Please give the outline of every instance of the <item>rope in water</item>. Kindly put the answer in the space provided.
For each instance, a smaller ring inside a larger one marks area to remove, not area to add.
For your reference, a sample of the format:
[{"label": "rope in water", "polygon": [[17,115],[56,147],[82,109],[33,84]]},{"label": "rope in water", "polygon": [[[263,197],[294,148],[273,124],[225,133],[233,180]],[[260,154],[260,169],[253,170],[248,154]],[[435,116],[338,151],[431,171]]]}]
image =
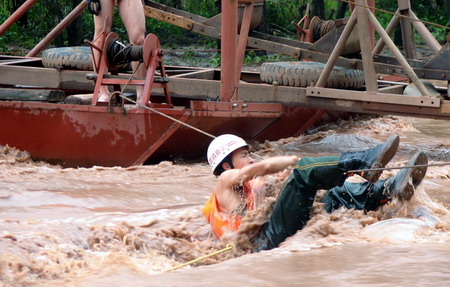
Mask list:
[{"label": "rope in water", "polygon": [[231,243],[226,245],[226,247],[222,249],[207,255],[202,256],[198,258],[187,262],[171,268],[165,271],[166,272],[173,271],[180,268],[193,264],[208,258],[225,252],[230,250],[233,249],[233,245]]},{"label": "rope in water", "polygon": [[[123,96],[122,94],[126,87],[141,63],[139,62],[138,66],[133,72],[128,80],[125,84],[120,92],[117,92],[118,96],[141,107],[149,110],[167,118],[185,126],[208,136],[212,138],[217,138],[210,134],[192,126],[185,123],[165,114],[160,112],[156,110],[141,104],[135,101]],[[165,271],[166,272],[173,271],[192,264],[199,262],[203,260],[230,250],[233,249],[233,245],[231,243],[226,245],[226,247],[222,249],[195,259],[173,267]]]}]

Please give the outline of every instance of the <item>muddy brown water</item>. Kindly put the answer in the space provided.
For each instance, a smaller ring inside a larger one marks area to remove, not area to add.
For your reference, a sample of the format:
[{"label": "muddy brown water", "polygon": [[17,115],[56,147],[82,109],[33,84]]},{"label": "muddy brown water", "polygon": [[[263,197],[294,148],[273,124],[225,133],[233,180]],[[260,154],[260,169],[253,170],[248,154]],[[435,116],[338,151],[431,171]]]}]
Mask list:
[{"label": "muddy brown water", "polygon": [[[3,147],[0,151],[0,286],[237,286],[291,286],[295,285],[322,286],[450,286],[450,166],[430,167],[423,183],[417,190],[412,200],[405,204],[394,202],[385,206],[379,211],[366,214],[359,211],[341,209],[331,214],[324,213],[318,204],[314,209],[314,215],[307,226],[276,249],[252,254],[243,254],[236,249],[168,273],[170,268],[222,249],[226,246],[212,237],[199,209],[208,197],[216,180],[205,163],[179,163],[163,162],[157,165],[125,168],[106,168],[102,167],[67,169],[29,160],[26,154]],[[320,127],[301,137],[262,143],[254,154],[257,159],[279,154],[297,154],[301,156],[329,155],[348,150],[359,150],[375,146],[394,132],[401,136],[400,148],[390,165],[403,164],[418,150],[425,150],[434,163],[450,161],[450,122],[433,120],[397,117],[382,117],[342,121]],[[386,171],[383,176],[393,175],[398,171]]]}]

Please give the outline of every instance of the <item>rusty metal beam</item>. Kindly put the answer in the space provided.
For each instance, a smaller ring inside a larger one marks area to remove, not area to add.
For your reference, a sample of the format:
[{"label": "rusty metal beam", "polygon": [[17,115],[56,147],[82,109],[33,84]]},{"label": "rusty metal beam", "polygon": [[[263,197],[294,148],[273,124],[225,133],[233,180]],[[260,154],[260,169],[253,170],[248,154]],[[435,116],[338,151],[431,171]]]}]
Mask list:
[{"label": "rusty metal beam", "polygon": [[419,20],[412,10],[409,10],[409,17],[410,17],[417,21],[412,21],[413,26],[425,42],[430,48],[433,52],[437,53],[442,47],[439,43],[429,31],[423,23],[419,21]]},{"label": "rusty metal beam", "polygon": [[237,62],[237,33],[238,21],[237,14],[238,4],[237,0],[222,0],[222,6],[221,23],[227,23],[227,25],[221,25],[221,71],[222,69],[221,78],[221,90],[220,97],[221,101],[230,101],[233,97],[237,96],[238,89],[237,88],[238,82],[236,78],[236,73],[238,65]]},{"label": "rusty metal beam", "polygon": [[192,116],[215,117],[244,117],[271,118],[275,118],[279,117],[283,115],[283,106],[278,103],[250,103],[238,101],[234,102],[219,102],[197,101],[191,101]]},{"label": "rusty metal beam", "polygon": [[82,13],[87,6],[86,1],[87,0],[84,0],[67,15],[54,29],[31,50],[27,55],[27,57],[33,57],[37,55],[53,40],[72,22]]},{"label": "rusty metal beam", "polygon": [[6,21],[1,24],[0,28],[0,36],[1,36],[18,20],[39,0],[28,0],[22,4]]},{"label": "rusty metal beam", "polygon": [[[390,35],[392,34],[399,23],[400,18],[398,15],[394,15],[390,21],[388,25],[385,30],[388,35]],[[373,55],[379,54],[381,52],[385,45],[383,38],[380,38],[374,48],[372,54]],[[397,11],[394,13],[396,14],[400,13],[399,12],[398,8]]]},{"label": "rusty metal beam", "polygon": [[[236,81],[239,81],[241,77],[241,73],[245,55],[246,45],[247,47],[248,35],[250,30],[250,26],[253,12],[254,4],[250,1],[251,3],[245,6],[242,23],[241,25],[241,29],[239,34],[237,50],[237,62],[236,77]],[[238,93],[237,96],[238,98]]]},{"label": "rusty metal beam", "polygon": [[[248,37],[247,46],[293,57],[302,60],[314,61],[319,62],[326,63],[331,55],[311,50],[312,44],[265,34],[260,32],[252,31]],[[192,28],[190,31],[210,37],[220,39],[220,31],[216,27],[205,25],[202,21],[197,22],[194,14],[182,11],[183,15],[178,15],[180,10],[165,7],[163,11],[167,13],[164,21],[177,26],[182,27],[184,22],[170,21],[168,19],[177,18],[176,15],[192,20]],[[381,73],[406,76],[409,74],[402,67],[397,59],[393,57],[378,55],[374,55],[374,65],[376,72]],[[408,64],[413,67],[418,76],[429,79],[450,80],[450,70],[431,71],[422,69],[426,62],[412,59],[405,59]],[[350,59],[343,57],[338,57],[335,64],[337,66],[352,69],[363,69],[363,61],[358,59]],[[155,5],[152,5],[152,8],[157,9]],[[147,0],[146,3],[150,2]]]},{"label": "rusty metal beam", "polygon": [[371,12],[368,13],[370,22],[373,24],[376,30],[383,39],[386,44],[397,59],[403,68],[406,72],[408,76],[414,83],[423,96],[429,96],[429,94],[425,87],[409,64],[398,49],[390,38],[384,30],[382,26]]}]

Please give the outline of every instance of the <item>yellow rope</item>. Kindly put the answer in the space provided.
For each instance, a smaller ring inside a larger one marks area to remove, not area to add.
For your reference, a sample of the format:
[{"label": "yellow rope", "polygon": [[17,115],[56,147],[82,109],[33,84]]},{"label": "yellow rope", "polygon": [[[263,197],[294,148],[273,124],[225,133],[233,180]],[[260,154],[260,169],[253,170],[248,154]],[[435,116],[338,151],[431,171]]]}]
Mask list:
[{"label": "yellow rope", "polygon": [[173,271],[180,268],[196,263],[205,259],[230,250],[233,249],[233,245],[228,243],[226,247],[222,249],[207,255],[202,256],[198,258],[187,262],[177,266],[171,268],[167,270],[166,271],[166,272],[171,271]]},{"label": "yellow rope", "polygon": [[384,13],[391,14],[391,15],[400,17],[408,19],[412,21],[422,22],[422,23],[431,25],[448,30],[450,30],[450,27],[447,27],[442,25],[427,21],[418,19],[415,19],[401,14],[397,14],[386,10],[381,9],[366,5],[362,4],[355,3],[354,1],[348,0],[336,0],[338,1],[346,3],[351,4],[362,7],[371,9]]}]

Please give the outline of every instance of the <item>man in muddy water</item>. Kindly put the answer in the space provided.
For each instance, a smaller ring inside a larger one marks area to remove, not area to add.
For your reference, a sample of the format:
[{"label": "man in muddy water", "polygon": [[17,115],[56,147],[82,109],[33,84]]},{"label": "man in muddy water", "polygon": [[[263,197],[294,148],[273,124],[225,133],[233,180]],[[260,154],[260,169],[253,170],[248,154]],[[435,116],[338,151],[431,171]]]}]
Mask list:
[{"label": "man in muddy water", "polygon": [[[87,8],[94,16],[94,25],[95,29],[94,36],[94,44],[100,46],[99,42],[101,37],[97,37],[103,32],[106,16],[108,19],[106,25],[106,33],[111,32],[112,18],[115,3],[117,3],[120,15],[126,29],[131,44],[136,45],[143,45],[145,38],[145,17],[143,7],[141,0],[87,0]],[[98,101],[101,102],[110,102],[111,97],[106,86],[101,86]],[[137,77],[145,78],[146,72],[144,65],[139,65],[133,61],[132,65]],[[140,98],[143,92],[143,87],[137,85],[136,90],[138,99]],[[99,55],[98,51],[94,49],[95,59],[98,59]]]},{"label": "man in muddy water", "polygon": [[[369,211],[374,210],[395,197],[399,200],[409,200],[425,175],[427,168],[422,166],[400,170],[396,175],[384,180],[378,180],[382,171],[370,171],[359,174],[368,181],[360,183],[346,182],[347,171],[384,167],[394,156],[399,145],[399,136],[393,135],[385,142],[373,148],[359,152],[344,152],[340,156],[308,157],[300,159],[296,155],[271,157],[255,163],[249,153],[250,147],[243,139],[234,135],[226,134],[214,139],[209,146],[207,153],[208,161],[218,179],[212,195],[203,208],[203,212],[213,231],[219,239],[225,232],[237,231],[246,212],[255,209],[255,198],[258,194],[258,180],[266,175],[278,173],[292,166],[293,170],[286,180],[269,215],[267,222],[263,225],[262,230],[252,244],[255,251],[265,250],[275,248],[288,237],[293,235],[305,226],[310,217],[310,212],[318,189],[328,189],[322,200],[328,213],[342,206]],[[427,164],[428,160],[424,152],[417,152],[406,165],[411,166]]]}]

